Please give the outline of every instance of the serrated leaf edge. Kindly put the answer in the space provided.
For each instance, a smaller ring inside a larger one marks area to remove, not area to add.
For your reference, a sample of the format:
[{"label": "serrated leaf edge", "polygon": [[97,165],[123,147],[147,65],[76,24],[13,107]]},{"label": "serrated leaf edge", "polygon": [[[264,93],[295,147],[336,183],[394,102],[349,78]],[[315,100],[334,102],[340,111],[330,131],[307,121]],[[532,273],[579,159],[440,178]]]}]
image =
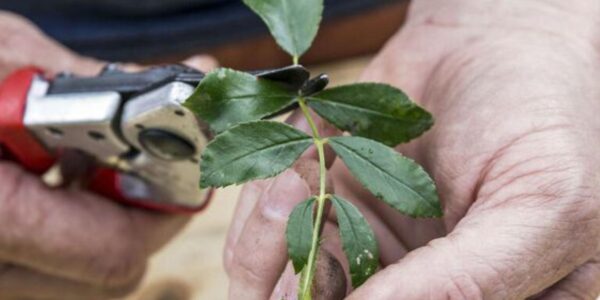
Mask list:
[{"label": "serrated leaf edge", "polygon": [[[427,218],[434,217],[441,217],[443,214],[440,206],[433,205],[424,197],[403,182],[399,183],[406,187],[420,198],[430,207],[435,211],[440,213],[419,215],[409,212],[403,211],[396,207],[392,207],[402,213],[411,217]],[[352,137],[350,138],[364,139],[381,145],[391,149],[401,158],[410,162],[415,165],[417,169],[418,169],[427,175],[426,182],[427,180],[427,187],[436,191],[435,184],[427,172],[417,163],[413,160],[397,152],[392,148],[384,144],[377,141],[361,137]],[[340,136],[329,138],[329,142],[334,150],[340,157],[343,160],[342,156],[335,150],[335,145],[338,145],[357,155],[359,157],[365,161],[369,162],[369,160],[360,155],[351,149],[348,149],[345,145],[335,142],[340,139],[349,138],[344,136]],[[386,171],[373,164],[372,165],[379,171],[383,173],[387,176],[394,179],[394,181],[399,181]],[[387,204],[391,206],[387,201],[381,197],[375,195],[378,199],[382,200]],[[372,190],[365,184],[361,182],[364,187],[370,191]],[[439,204],[439,197],[436,192],[436,196]],[[352,170],[350,170],[353,174]]]},{"label": "serrated leaf edge", "polygon": [[[249,8],[264,22],[268,29],[271,35],[274,39],[279,47],[291,56],[294,57],[299,57],[305,54],[309,50],[313,43],[318,33],[319,28],[322,21],[322,17],[324,6],[322,2],[319,6],[321,12],[316,23],[315,28],[311,28],[311,32],[314,31],[315,33],[310,37],[310,41],[306,49],[300,49],[299,44],[294,35],[289,33],[293,32],[291,31],[292,27],[290,23],[285,23],[287,34],[290,34],[290,40],[292,43],[294,49],[287,49],[282,41],[286,39],[280,35],[276,33],[271,29],[273,26],[272,22],[268,19],[262,16],[262,14],[254,9],[253,7],[247,4],[245,0],[243,0],[244,4]],[[287,7],[283,9],[287,11]]]},{"label": "serrated leaf edge", "polygon": [[[299,204],[293,209],[286,226],[286,240],[289,258],[292,260],[292,264],[294,268],[296,274],[300,273],[306,265],[310,252],[310,248],[308,253],[306,253],[306,256],[303,262],[298,262],[294,260],[291,252],[292,248],[290,241],[290,222],[292,215],[297,211],[295,210],[301,206],[299,205],[304,205],[307,207],[304,209],[310,209],[311,213],[311,220],[309,232],[312,234],[313,229],[313,225],[312,221],[314,217],[314,207],[311,207],[316,200],[316,196],[312,196]],[[302,263],[302,266],[299,266],[298,263]],[[302,212],[305,213],[305,211]]]},{"label": "serrated leaf edge", "polygon": [[[358,215],[362,217],[371,233],[370,237],[371,237],[374,243],[375,250],[374,253],[370,253],[373,257],[372,260],[379,261],[379,248],[372,228],[361,213],[359,209],[350,202],[339,196],[334,195],[330,198],[335,208],[336,214],[338,217],[338,222],[340,222],[339,213],[340,210],[347,212],[346,206],[341,205],[341,203],[344,203],[355,210]],[[367,270],[367,274],[361,274],[367,277],[361,282],[356,282],[355,279],[356,274],[351,269],[350,273],[352,281],[353,287],[356,288],[366,281],[366,280],[375,273],[376,269],[375,267],[373,270]],[[343,249],[350,266],[353,264],[349,262],[351,259],[348,255],[347,246],[343,238],[340,229],[340,236],[342,239]],[[352,239],[358,236],[353,226],[349,226],[352,230]],[[349,215],[348,212],[344,214]],[[368,255],[369,253],[364,253]]]},{"label": "serrated leaf edge", "polygon": [[[432,114],[414,102],[401,90],[389,84],[368,82],[366,83],[359,83],[343,85],[324,90],[312,95],[305,97],[308,105],[318,114],[340,130],[346,131],[351,133],[355,136],[359,136],[368,138],[374,140],[374,139],[364,135],[357,134],[350,128],[346,128],[346,126],[339,126],[327,115],[322,113],[317,109],[311,106],[311,102],[316,102],[333,103],[330,105],[334,106],[338,105],[344,107],[349,107],[370,114],[391,120],[400,120],[406,122],[410,122],[419,123],[422,127],[422,131],[418,134],[407,138],[399,139],[396,145],[405,143],[419,137],[432,128],[435,122]],[[428,117],[427,121],[416,120],[409,118],[401,118],[390,114],[368,109],[362,107],[354,106],[341,102],[331,100],[325,97],[319,97],[323,93],[350,87],[356,87],[358,86],[363,86],[367,87],[372,86],[377,86],[391,89],[399,93],[408,100],[407,106],[408,105],[412,106],[409,108],[418,110],[424,117]]]},{"label": "serrated leaf edge", "polygon": [[[295,161],[291,163],[288,167],[278,172],[271,173],[267,175],[255,177],[255,178],[245,180],[237,181],[233,183],[229,184],[207,185],[203,185],[203,181],[204,176],[203,165],[206,160],[204,158],[204,152],[201,156],[201,161],[200,165],[201,173],[200,188],[208,188],[212,187],[217,188],[229,186],[234,185],[239,185],[251,181],[269,178],[276,176],[281,173],[288,169]],[[205,148],[205,150],[208,149],[209,145],[216,141],[219,136],[223,135],[236,128],[241,126],[254,124],[255,123],[271,123],[286,126],[299,132],[306,136],[301,139],[295,140],[297,142],[305,140],[310,141],[307,145],[305,151],[312,145],[312,137],[290,125],[284,123],[273,121],[265,121],[261,120],[259,121],[253,121],[237,124],[226,130],[218,134],[214,139],[209,142]],[[301,154],[297,157],[299,157],[303,154]]]},{"label": "serrated leaf edge", "polygon": [[[196,113],[196,111],[193,104],[191,104],[190,99],[199,93],[202,93],[202,86],[204,79],[213,76],[221,77],[216,73],[225,72],[229,72],[250,78],[250,77],[257,81],[263,80],[261,81],[269,82],[275,85],[279,84],[278,82],[261,78],[255,75],[229,68],[218,68],[206,74],[204,78],[199,83],[192,93],[181,105],[202,118],[202,113]],[[259,115],[255,120],[248,120],[223,129],[219,128],[215,128],[213,124],[209,124],[210,129],[214,132],[218,134],[222,133],[234,127],[234,126],[259,120],[272,115],[289,107],[297,101],[297,94],[290,90],[288,93],[275,94],[261,97],[267,99],[289,99],[288,103],[279,109],[269,111]],[[242,99],[253,97],[256,97],[260,94],[246,94],[242,95],[238,95],[234,97],[229,97],[224,101],[238,101]]]}]

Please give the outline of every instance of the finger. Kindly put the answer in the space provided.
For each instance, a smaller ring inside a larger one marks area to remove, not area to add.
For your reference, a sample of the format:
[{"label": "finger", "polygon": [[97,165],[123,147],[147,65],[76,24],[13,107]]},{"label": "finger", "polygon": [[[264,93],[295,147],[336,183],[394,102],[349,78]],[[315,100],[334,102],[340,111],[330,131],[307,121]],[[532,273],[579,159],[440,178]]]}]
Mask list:
[{"label": "finger", "polygon": [[233,251],[243,229],[245,224],[246,223],[258,200],[268,188],[272,181],[270,180],[259,180],[261,181],[256,181],[246,184],[241,190],[232,221],[228,231],[223,258],[226,272],[230,269],[233,257]]},{"label": "finger", "polygon": [[47,275],[25,268],[17,266],[4,265],[0,267],[0,300],[28,299],[51,300],[79,300],[84,299],[93,300],[97,299],[100,300],[125,296],[136,288],[138,282],[133,282],[129,285],[105,288],[75,281]]},{"label": "finger", "polygon": [[299,203],[310,196],[310,190],[307,184],[298,173],[292,170],[287,170],[272,181],[270,186],[263,194],[254,208],[240,235],[239,239],[232,250],[233,254],[230,262],[226,264],[230,278],[229,299],[265,299],[269,297],[277,281],[285,266],[287,259],[287,250],[285,238],[286,221],[293,208]]},{"label": "finger", "polygon": [[[576,224],[567,220],[577,219],[582,216],[568,215],[574,211],[552,214],[539,214],[541,206],[533,204],[536,200],[522,196],[518,201],[523,205],[500,204],[490,209],[472,209],[447,237],[434,240],[426,246],[411,252],[398,263],[388,267],[374,276],[348,298],[351,299],[524,299],[539,292],[570,272],[587,257],[594,247],[582,247],[582,241],[573,238],[572,231],[567,224]],[[545,199],[543,212],[550,210],[551,202]],[[581,230],[579,232],[588,242],[592,237]],[[564,228],[556,229],[557,223]],[[566,247],[564,241],[569,241]]]},{"label": "finger", "polygon": [[[233,253],[232,252],[249,217],[256,203],[260,197],[264,196],[263,193],[273,184],[272,180],[259,180],[245,185],[241,192],[231,225],[228,232],[225,247],[224,264],[225,262],[225,270],[229,269]],[[306,183],[313,195],[319,193],[319,167],[317,162],[313,159],[301,157],[292,167]],[[332,182],[328,181],[329,189],[333,186]],[[326,213],[330,210],[326,207]]]},{"label": "finger", "polygon": [[219,66],[218,62],[214,57],[207,55],[197,55],[190,57],[183,61],[182,63],[192,68],[202,71],[206,73],[211,71]]},{"label": "finger", "polygon": [[[253,182],[245,185],[240,195],[232,223],[229,230],[224,253],[224,261],[225,269],[228,270],[233,258],[233,249],[235,249],[243,228],[249,219],[257,201],[262,197],[267,197],[266,192],[275,184],[272,179]],[[318,193],[319,187],[319,181],[318,177],[319,167],[317,162],[311,159],[301,157],[292,167],[305,183],[312,195]],[[287,199],[282,199],[279,201],[287,201]]]},{"label": "finger", "polygon": [[346,296],[351,286],[348,263],[342,248],[342,244],[337,225],[330,221],[325,223],[322,238],[321,246],[317,260],[317,268],[315,272],[314,285],[312,291],[315,299],[329,300],[342,299]]},{"label": "finger", "polygon": [[[188,58],[181,63],[187,66],[204,72],[208,72],[217,67],[218,67],[218,63],[213,57],[206,55],[197,55]],[[133,73],[136,72],[140,72],[152,68],[152,65],[142,65],[134,63],[118,63],[117,66],[120,70]]]},{"label": "finger", "polygon": [[277,283],[269,300],[294,299],[298,294],[298,283],[301,277],[301,274],[296,274],[292,263],[288,261],[288,263]]},{"label": "finger", "polygon": [[[257,200],[270,184],[270,180],[265,181],[257,181],[246,184],[242,190],[235,211],[227,236],[226,243],[224,250],[224,262],[227,271],[232,257],[232,252],[244,226]],[[312,133],[310,127],[301,111],[297,110],[289,116],[286,122],[308,133]],[[301,176],[317,185],[310,185],[317,187],[314,191],[318,191],[318,177],[309,175],[318,175],[318,165],[315,169],[314,163],[309,163],[311,170],[305,169],[300,171]],[[330,136],[339,133],[334,127],[328,125],[321,119],[317,116],[313,114],[316,119],[316,123],[323,135],[324,136]],[[317,150],[312,147],[305,152],[299,160],[304,162],[312,160],[318,161]],[[331,166],[334,160],[334,154],[330,149],[326,149],[326,157],[327,167]],[[294,168],[303,168],[304,163],[295,163]]]},{"label": "finger", "polygon": [[122,286],[137,280],[144,271],[148,255],[159,248],[171,235],[185,224],[187,218],[161,215],[121,206],[111,201],[86,192],[72,189],[66,190],[50,190],[35,177],[31,176],[18,167],[6,162],[0,162],[0,181],[3,185],[0,194],[0,259],[38,270],[44,273],[104,286]]},{"label": "finger", "polygon": [[[329,300],[342,299],[346,296],[348,289],[351,285],[349,281],[347,261],[342,250],[342,246],[337,227],[333,222],[329,221],[325,223],[322,238],[322,242],[317,262],[314,281],[314,285],[311,292],[314,299],[323,300]],[[295,274],[292,263],[288,263],[273,292],[270,298],[274,300],[285,299],[294,299],[298,293],[298,289],[300,280],[300,274]]]},{"label": "finger", "polygon": [[553,300],[575,300],[588,299],[592,300],[597,299],[600,294],[600,261],[596,258],[579,267],[572,273],[547,290],[540,296],[534,299]]},{"label": "finger", "polygon": [[343,268],[338,257],[336,257],[327,250],[322,249],[318,253],[316,269],[313,286],[311,292],[314,300],[339,300],[344,299],[347,293],[347,277]]},{"label": "finger", "polygon": [[[319,300],[343,300],[347,293],[347,288],[346,275],[338,259],[327,251],[321,250],[317,259],[317,269],[315,272],[314,285],[311,291],[312,299]],[[301,280],[301,273],[296,275],[291,261],[286,267],[276,286],[270,299],[272,300],[289,299],[295,299],[299,291],[299,284]]]},{"label": "finger", "polygon": [[230,260],[226,264],[230,280],[230,298],[237,299],[241,295],[245,295],[246,299],[263,299],[271,295],[274,287],[288,260],[285,233],[288,217],[294,207],[300,202],[315,194],[319,190],[318,177],[318,163],[310,159],[302,158],[295,164],[293,169],[285,172],[276,178],[265,188],[242,230],[238,241],[236,241],[231,250]]},{"label": "finger", "polygon": [[[256,298],[262,299],[271,293],[277,277],[282,271],[287,260],[285,245],[285,226],[288,215],[296,204],[318,191],[318,166],[314,159],[318,157],[315,150],[311,149],[304,154],[294,166],[301,179],[309,182],[297,183],[306,189],[303,193],[303,197],[297,198],[293,191],[288,193],[294,198],[282,197],[279,201],[283,210],[284,219],[275,222],[281,231],[278,238],[271,241],[275,244],[283,242],[283,257],[275,256],[271,262],[263,265],[265,273],[275,274],[264,278],[264,280],[253,281],[248,274],[247,264],[252,264],[245,261],[240,262],[239,257],[249,256],[249,253],[253,253],[247,245],[247,231],[253,231],[258,232],[262,230],[270,236],[274,236],[278,233],[268,230],[272,221],[256,211],[269,210],[268,206],[277,205],[275,200],[271,200],[272,203],[255,205],[258,197],[262,203],[264,198],[269,198],[269,191],[277,189],[280,183],[274,182],[266,183],[251,183],[243,190],[249,195],[242,195],[241,199],[249,203],[239,203],[228,235],[224,258],[226,269],[231,278],[230,297],[244,293],[247,288],[254,285],[262,286],[256,292]],[[287,122],[307,132],[311,131],[309,124],[301,113],[297,111],[288,118]],[[327,125],[321,120],[317,118],[318,129],[325,136],[332,135],[335,129]],[[270,253],[275,251],[265,244],[264,248]],[[261,264],[254,261],[254,265]],[[328,159],[330,163],[334,159]],[[269,256],[262,259],[270,259]],[[309,194],[306,191],[313,191]],[[252,209],[251,213],[247,212]]]}]

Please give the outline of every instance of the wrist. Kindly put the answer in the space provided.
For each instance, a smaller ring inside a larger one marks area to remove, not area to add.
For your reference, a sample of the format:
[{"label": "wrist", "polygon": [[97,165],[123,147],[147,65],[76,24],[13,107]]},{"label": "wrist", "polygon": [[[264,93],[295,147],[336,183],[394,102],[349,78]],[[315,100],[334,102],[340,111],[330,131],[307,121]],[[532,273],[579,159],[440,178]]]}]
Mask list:
[{"label": "wrist", "polygon": [[580,37],[588,39],[598,39],[596,31],[600,24],[600,2],[596,0],[581,0],[575,1],[553,0],[505,1],[485,0],[446,0],[442,1],[424,0],[413,0],[407,24],[412,25],[434,25],[444,26],[493,28],[535,30]]}]

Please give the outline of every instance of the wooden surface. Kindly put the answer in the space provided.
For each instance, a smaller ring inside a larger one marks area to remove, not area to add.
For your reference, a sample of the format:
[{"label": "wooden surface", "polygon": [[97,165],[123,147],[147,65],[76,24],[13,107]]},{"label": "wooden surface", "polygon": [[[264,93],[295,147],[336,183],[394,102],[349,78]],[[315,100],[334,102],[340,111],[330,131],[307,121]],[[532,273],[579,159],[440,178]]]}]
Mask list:
[{"label": "wooden surface", "polygon": [[[152,259],[147,275],[137,292],[125,300],[215,300],[226,299],[228,284],[227,278],[222,265],[222,252],[229,223],[232,217],[240,187],[232,187],[218,191],[207,211],[198,216],[168,245]],[[353,82],[357,79],[361,71],[368,62],[368,58],[359,58],[351,60],[312,68],[313,76],[322,72],[327,72],[332,80],[332,84],[340,84]]]}]

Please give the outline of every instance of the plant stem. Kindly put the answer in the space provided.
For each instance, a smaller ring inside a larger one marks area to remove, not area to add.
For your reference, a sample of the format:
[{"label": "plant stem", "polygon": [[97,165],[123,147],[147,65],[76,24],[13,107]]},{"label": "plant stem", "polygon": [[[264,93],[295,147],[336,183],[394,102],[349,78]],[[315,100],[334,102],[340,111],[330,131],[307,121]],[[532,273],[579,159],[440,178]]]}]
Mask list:
[{"label": "plant stem", "polygon": [[299,63],[299,56],[293,56],[293,63],[294,65],[298,65]]},{"label": "plant stem", "polygon": [[299,104],[304,116],[309,124],[313,134],[313,142],[316,147],[318,152],[320,171],[319,170],[320,182],[319,195],[317,198],[317,208],[316,217],[314,220],[314,224],[312,236],[311,249],[307,263],[302,275],[300,286],[299,299],[304,300],[311,300],[311,292],[312,282],[316,268],[316,262],[320,237],[320,230],[321,228],[325,204],[327,199],[326,190],[326,164],[324,150],[324,146],[327,142],[327,140],[321,138],[317,128],[304,99],[300,97]]}]

